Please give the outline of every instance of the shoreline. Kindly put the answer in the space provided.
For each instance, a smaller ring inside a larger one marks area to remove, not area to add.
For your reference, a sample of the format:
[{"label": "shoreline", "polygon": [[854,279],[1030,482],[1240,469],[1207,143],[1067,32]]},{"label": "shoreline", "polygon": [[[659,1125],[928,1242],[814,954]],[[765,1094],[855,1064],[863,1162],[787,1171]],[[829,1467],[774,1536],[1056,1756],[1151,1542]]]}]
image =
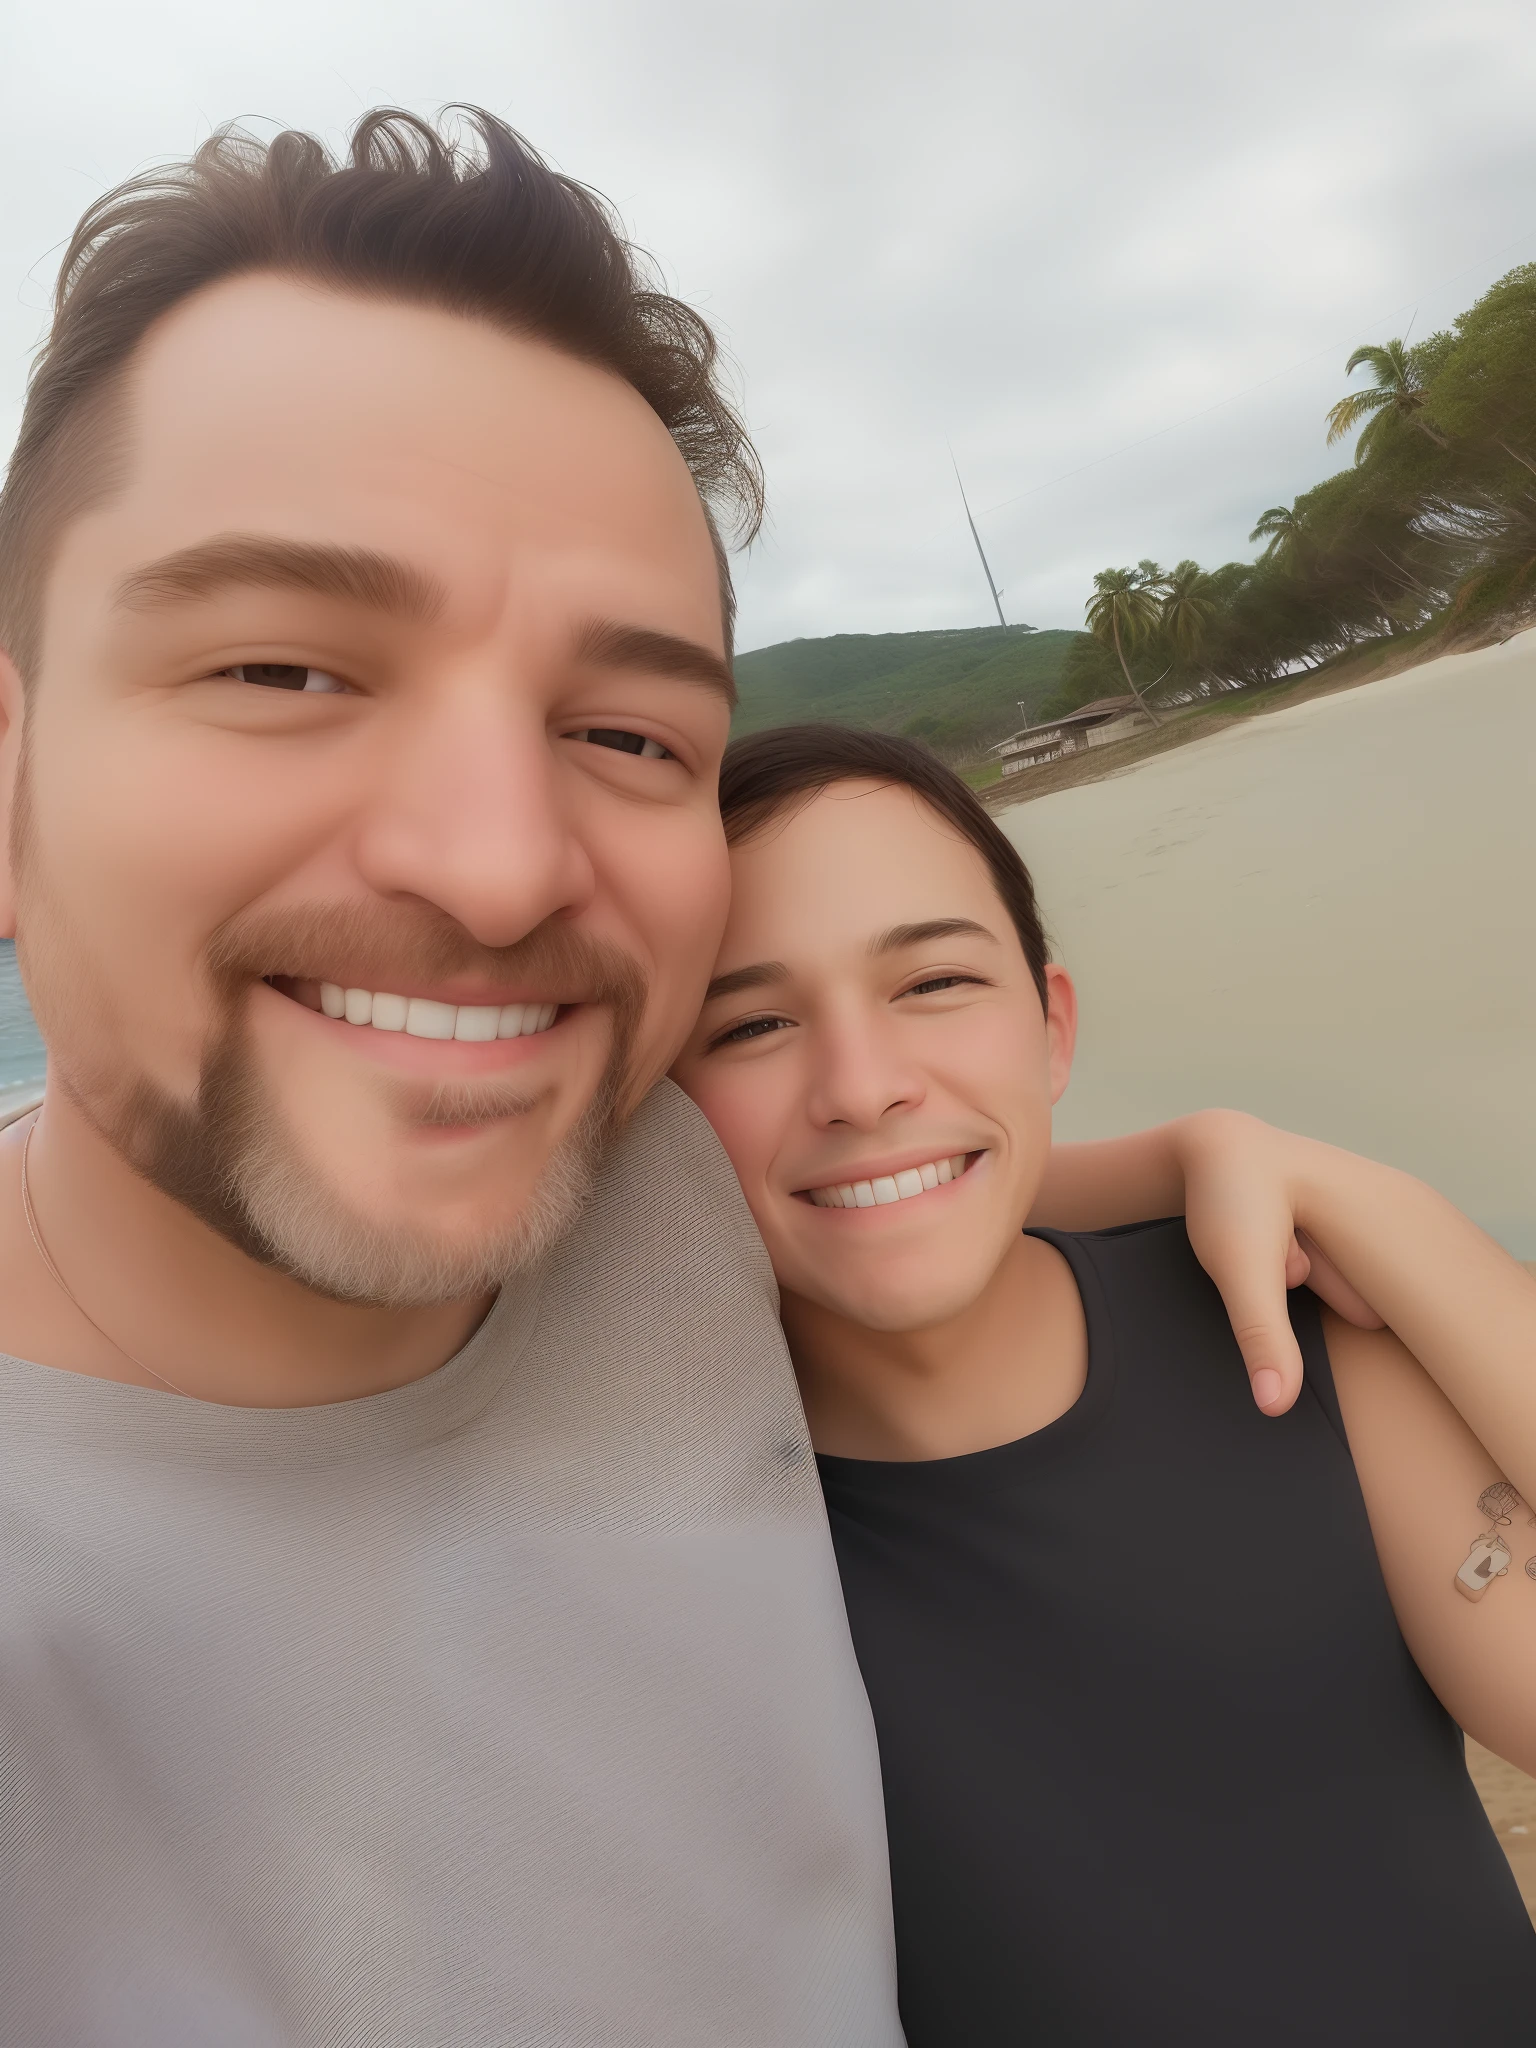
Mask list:
[{"label": "shoreline", "polygon": [[40,1075],[34,1078],[11,1083],[0,1084],[0,1126],[11,1122],[41,1102],[44,1088],[44,1077]]},{"label": "shoreline", "polygon": [[1459,661],[1498,650],[1536,629],[1531,624],[1499,639],[1482,638],[1459,646],[1413,647],[1396,651],[1384,644],[1340,660],[1337,665],[1251,691],[1237,692],[1165,713],[1161,727],[1100,748],[1089,749],[1019,774],[974,787],[976,796],[994,812],[1014,809],[1051,794],[1128,774],[1146,762],[1276,712],[1431,668],[1441,661]]}]

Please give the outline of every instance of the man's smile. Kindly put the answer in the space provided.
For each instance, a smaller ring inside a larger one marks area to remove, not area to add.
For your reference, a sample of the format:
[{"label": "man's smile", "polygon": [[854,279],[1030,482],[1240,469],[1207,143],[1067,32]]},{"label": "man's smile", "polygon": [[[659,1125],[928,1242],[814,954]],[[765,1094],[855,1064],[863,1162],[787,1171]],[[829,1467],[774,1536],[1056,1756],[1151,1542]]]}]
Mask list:
[{"label": "man's smile", "polygon": [[553,1027],[561,1008],[559,1001],[540,1000],[476,1003],[457,1003],[429,997],[350,987],[331,981],[296,980],[274,975],[269,983],[305,1007],[351,1025],[428,1040],[484,1043],[539,1035]]},{"label": "man's smile", "polygon": [[[282,998],[280,1010],[270,1014],[276,1024],[283,1012],[306,1033],[317,1029],[337,1050],[348,1049],[370,1061],[425,1082],[472,1080],[526,1069],[534,1062],[542,1074],[550,1069],[546,1047],[568,1047],[587,1035],[579,1020],[606,1006],[567,987],[562,994],[498,991],[483,985],[469,990],[449,984],[432,994],[366,988],[318,979],[269,974],[256,986],[256,996]],[[504,993],[508,1000],[452,1001],[447,997],[463,992],[483,997]]]}]

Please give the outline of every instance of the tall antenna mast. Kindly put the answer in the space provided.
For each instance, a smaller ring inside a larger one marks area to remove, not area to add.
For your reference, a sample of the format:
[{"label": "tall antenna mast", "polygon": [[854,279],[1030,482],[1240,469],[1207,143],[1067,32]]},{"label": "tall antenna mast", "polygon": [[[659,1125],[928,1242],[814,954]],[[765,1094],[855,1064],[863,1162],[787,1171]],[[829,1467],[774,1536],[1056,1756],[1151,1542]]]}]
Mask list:
[{"label": "tall antenna mast", "polygon": [[970,509],[957,463],[951,450],[951,457],[968,523],[990,590],[1000,625],[1006,630],[1007,624],[1001,604],[999,591],[994,580]]}]

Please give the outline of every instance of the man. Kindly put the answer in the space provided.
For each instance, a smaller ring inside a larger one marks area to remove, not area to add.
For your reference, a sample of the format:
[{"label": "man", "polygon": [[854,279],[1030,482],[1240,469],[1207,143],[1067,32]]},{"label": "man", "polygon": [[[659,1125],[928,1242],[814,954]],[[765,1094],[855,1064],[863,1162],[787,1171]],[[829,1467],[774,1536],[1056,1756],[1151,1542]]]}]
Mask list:
[{"label": "man", "polygon": [[728,881],[714,786],[729,717],[728,590],[706,501],[754,510],[758,478],[697,318],[651,290],[601,205],[483,115],[461,151],[407,115],[376,114],[337,169],[307,137],[216,138],[188,165],[110,194],[80,226],[0,507],[0,632],[10,853],[3,906],[50,1056],[47,1103],[1,1157],[0,1952],[6,2041],[44,2044],[579,2043],[887,2048],[897,2042],[878,1767],[765,1265],[729,1168],[670,1088],[633,1115],[689,1026],[720,930]]}]

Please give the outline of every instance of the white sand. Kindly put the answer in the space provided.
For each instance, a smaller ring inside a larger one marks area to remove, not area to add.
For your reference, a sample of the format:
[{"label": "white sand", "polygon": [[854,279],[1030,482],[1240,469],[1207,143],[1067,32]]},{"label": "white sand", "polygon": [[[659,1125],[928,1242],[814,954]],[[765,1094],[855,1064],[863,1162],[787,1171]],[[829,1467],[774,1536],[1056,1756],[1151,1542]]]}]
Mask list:
[{"label": "white sand", "polygon": [[1505,644],[1251,720],[1115,776],[1007,810],[999,818],[1033,867],[1059,956],[1077,977],[1084,1013],[1077,1070],[1058,1117],[1063,1137],[1108,1135],[1207,1104],[1228,1104],[1401,1165],[1434,1183],[1521,1257],[1536,1260],[1536,632]]}]

